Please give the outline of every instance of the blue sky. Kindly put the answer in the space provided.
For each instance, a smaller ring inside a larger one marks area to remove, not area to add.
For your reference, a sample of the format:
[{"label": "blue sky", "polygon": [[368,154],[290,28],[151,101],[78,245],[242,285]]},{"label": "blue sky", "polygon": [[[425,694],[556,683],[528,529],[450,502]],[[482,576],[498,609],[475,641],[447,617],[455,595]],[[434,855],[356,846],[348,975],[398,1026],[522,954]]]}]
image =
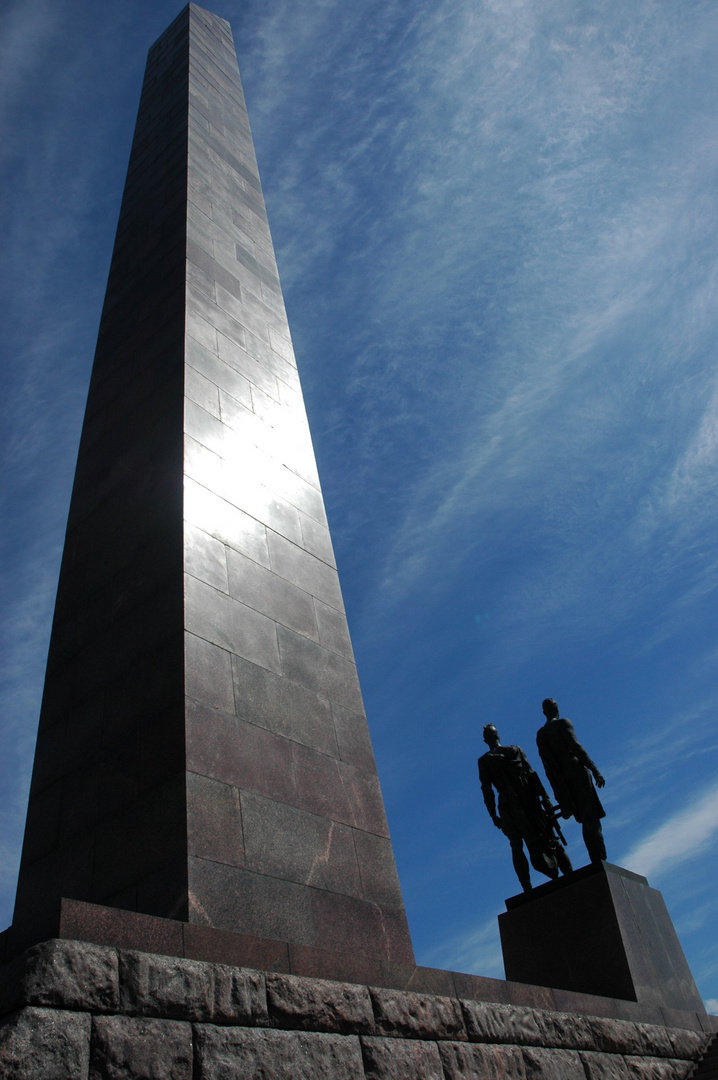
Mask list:
[{"label": "blue sky", "polygon": [[[718,1012],[718,893],[718,629],[716,615],[718,556],[718,303],[718,9],[713,2],[665,0],[576,4],[567,0],[356,0],[224,0],[212,9],[232,24],[415,950],[420,962],[501,976],[496,916],[517,888],[507,845],[484,812],[475,771],[483,723],[495,722],[505,743],[519,742],[533,759],[542,697],[555,696],[604,775],[608,858],[645,875],[663,892],[700,989]],[[6,0],[0,15],[0,166],[3,172],[0,445],[0,924],[11,915],[53,600],[85,395],[147,48],[180,9],[165,0]],[[578,826],[566,827],[573,864],[585,861]]]}]

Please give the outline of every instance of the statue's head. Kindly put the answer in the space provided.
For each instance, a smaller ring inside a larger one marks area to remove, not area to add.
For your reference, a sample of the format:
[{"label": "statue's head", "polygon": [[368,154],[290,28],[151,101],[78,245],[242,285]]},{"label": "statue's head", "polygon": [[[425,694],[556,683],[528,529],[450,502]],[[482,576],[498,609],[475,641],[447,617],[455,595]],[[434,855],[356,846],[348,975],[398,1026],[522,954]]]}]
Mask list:
[{"label": "statue's head", "polygon": [[559,716],[559,709],[555,699],[547,698],[542,703],[542,711],[548,720]]},{"label": "statue's head", "polygon": [[493,724],[486,724],[483,729],[483,740],[491,749],[500,743],[498,732],[496,728]]}]

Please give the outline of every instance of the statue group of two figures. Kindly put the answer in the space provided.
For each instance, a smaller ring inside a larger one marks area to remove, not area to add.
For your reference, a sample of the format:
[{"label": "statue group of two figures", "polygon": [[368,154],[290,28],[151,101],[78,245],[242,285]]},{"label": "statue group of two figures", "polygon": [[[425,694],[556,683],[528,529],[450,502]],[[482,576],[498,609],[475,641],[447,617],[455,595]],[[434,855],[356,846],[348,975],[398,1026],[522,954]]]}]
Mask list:
[{"label": "statue group of two figures", "polygon": [[514,867],[523,890],[527,893],[531,888],[529,863],[524,850],[524,843],[534,870],[554,879],[573,870],[564,846],[565,842],[557,818],[573,818],[582,825],[583,837],[591,862],[599,862],[607,858],[600,822],[605,813],[594,784],[603,788],[604,778],[577,738],[571,721],[560,716],[555,699],[545,699],[541,705],[546,721],[536,734],[538,750],[557,804],[553,805],[545,788],[520,746],[502,746],[496,726],[489,724],[483,728],[483,737],[490,750],[478,759],[480,783],[485,804],[494,823],[510,841]]}]

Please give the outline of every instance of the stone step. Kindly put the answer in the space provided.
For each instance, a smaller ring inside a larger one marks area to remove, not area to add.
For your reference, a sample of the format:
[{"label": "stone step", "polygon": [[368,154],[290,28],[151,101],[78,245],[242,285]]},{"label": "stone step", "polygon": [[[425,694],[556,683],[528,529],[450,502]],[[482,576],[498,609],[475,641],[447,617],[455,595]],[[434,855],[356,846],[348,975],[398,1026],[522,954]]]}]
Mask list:
[{"label": "stone step", "polygon": [[690,1074],[690,1080],[718,1080],[718,1034],[712,1038],[703,1056]]}]

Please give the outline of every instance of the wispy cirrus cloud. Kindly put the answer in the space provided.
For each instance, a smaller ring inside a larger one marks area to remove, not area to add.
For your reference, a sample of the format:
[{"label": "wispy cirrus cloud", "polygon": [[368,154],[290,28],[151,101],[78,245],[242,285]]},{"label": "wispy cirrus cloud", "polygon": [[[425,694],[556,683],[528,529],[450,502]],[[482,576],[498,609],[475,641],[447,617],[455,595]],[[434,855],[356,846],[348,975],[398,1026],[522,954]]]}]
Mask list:
[{"label": "wispy cirrus cloud", "polygon": [[690,804],[673,815],[640,841],[623,856],[621,863],[640,873],[657,877],[680,864],[705,853],[718,835],[718,784],[714,784],[703,791],[701,795]]},{"label": "wispy cirrus cloud", "polygon": [[461,972],[478,972],[489,977],[504,978],[503,960],[499,940],[496,919],[492,918],[465,933],[459,933],[427,952],[421,961],[425,964]]},{"label": "wispy cirrus cloud", "polygon": [[[353,402],[356,424],[342,435],[356,465],[338,497],[346,537],[374,530],[381,548],[372,577],[385,603],[425,583],[438,556],[445,576],[463,572],[466,529],[491,525],[500,546],[513,521],[506,507],[528,506],[541,555],[506,600],[505,608],[523,609],[544,591],[539,577],[560,571],[564,584],[556,612],[585,604],[594,593],[596,572],[616,583],[610,594],[616,609],[636,604],[643,591],[620,587],[623,576],[635,582],[635,567],[625,569],[626,540],[646,483],[663,483],[645,450],[663,439],[666,424],[659,400],[663,382],[674,378],[700,299],[686,311],[674,281],[657,326],[654,311],[669,265],[679,265],[690,286],[711,264],[695,266],[695,233],[704,225],[696,198],[714,169],[709,136],[704,132],[705,154],[695,151],[696,130],[672,126],[667,147],[649,127],[638,137],[645,112],[707,30],[704,22],[675,35],[671,14],[642,3],[627,18],[615,8],[605,19],[565,19],[564,4],[492,3],[478,16],[472,5],[450,0],[431,10],[422,6],[402,32],[400,52],[391,53],[398,20],[394,4],[378,13],[356,48],[349,48],[360,27],[355,18],[326,3],[315,12],[312,33],[292,31],[297,12],[261,24],[262,49],[252,58],[264,115],[290,94],[290,83],[319,39],[328,43],[288,111],[298,133],[289,174],[267,185],[289,264],[312,277],[345,246],[346,310],[341,285],[334,291],[335,315],[347,320],[355,352],[344,358],[341,394]],[[703,423],[701,393],[683,388],[681,435],[674,431],[661,475],[671,476],[681,452],[680,438]],[[384,458],[394,467],[375,491],[384,521],[368,519],[359,493],[377,482],[375,462]],[[325,432],[335,424],[336,406],[313,382],[309,356],[309,383]],[[309,243],[300,228],[308,198],[322,198]],[[324,82],[325,108],[308,131],[301,122]],[[336,83],[335,59],[352,53],[345,87]],[[657,563],[633,547],[635,561],[657,573]],[[383,172],[380,200],[370,177]],[[370,103],[361,92],[366,77],[374,90]],[[635,411],[646,409],[638,441]],[[356,326],[361,319],[371,328],[371,340]],[[381,65],[394,58],[391,81]],[[268,142],[269,162],[280,151]],[[376,101],[384,84],[392,93]],[[417,431],[425,440],[417,456]]]}]

